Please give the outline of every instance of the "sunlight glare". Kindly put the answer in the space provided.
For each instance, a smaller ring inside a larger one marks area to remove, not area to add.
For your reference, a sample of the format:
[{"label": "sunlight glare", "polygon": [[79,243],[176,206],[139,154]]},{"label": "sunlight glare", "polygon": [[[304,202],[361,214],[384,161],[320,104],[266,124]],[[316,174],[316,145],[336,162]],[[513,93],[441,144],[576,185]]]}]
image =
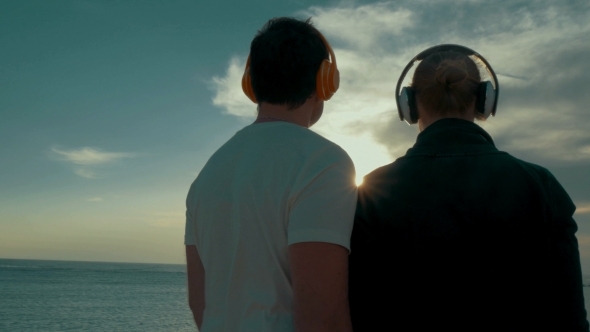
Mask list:
[{"label": "sunlight glare", "polygon": [[358,174],[357,175],[355,181],[357,187],[361,186],[363,182],[363,177],[365,176]]},{"label": "sunlight glare", "polygon": [[355,166],[356,174],[355,181],[357,186],[361,185],[363,181],[363,177],[377,168],[389,164],[394,160],[385,147],[377,142],[370,136],[361,136],[335,135],[331,133],[327,133],[328,138],[341,146],[350,156]]}]

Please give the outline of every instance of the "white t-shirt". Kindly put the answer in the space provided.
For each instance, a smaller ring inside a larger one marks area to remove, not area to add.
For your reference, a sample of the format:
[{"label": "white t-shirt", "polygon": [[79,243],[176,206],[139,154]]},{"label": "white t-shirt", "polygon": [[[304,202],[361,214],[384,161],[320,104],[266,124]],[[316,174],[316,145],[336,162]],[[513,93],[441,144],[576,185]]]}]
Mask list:
[{"label": "white t-shirt", "polygon": [[205,269],[205,291],[206,307],[201,331],[293,331],[292,292],[288,245],[301,242],[326,242],[340,245],[348,249],[357,199],[354,165],[346,152],[337,145],[306,128],[286,122],[267,122],[249,125],[238,132],[211,157],[191,186],[187,199],[185,245],[196,245]]}]

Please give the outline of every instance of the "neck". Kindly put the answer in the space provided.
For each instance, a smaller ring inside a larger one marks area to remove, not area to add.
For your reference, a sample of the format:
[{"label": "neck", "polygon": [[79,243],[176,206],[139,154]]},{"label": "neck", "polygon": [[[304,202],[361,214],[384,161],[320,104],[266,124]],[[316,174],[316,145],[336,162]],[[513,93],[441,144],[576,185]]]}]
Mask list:
[{"label": "neck", "polygon": [[419,116],[418,123],[419,130],[422,131],[428,127],[428,126],[437,121],[446,118],[454,118],[461,119],[469,121],[474,122],[475,118],[475,111],[474,104],[470,107],[463,113],[458,111],[449,113],[445,115],[433,114],[430,112],[425,111],[421,104],[418,102],[418,112]]},{"label": "neck", "polygon": [[467,116],[459,114],[452,114],[454,115],[442,116],[433,116],[424,118],[420,117],[418,124],[419,130],[422,131],[428,127],[428,126],[437,121],[443,119],[448,118],[452,118],[461,119],[469,121],[474,122],[475,117],[473,116]]},{"label": "neck", "polygon": [[317,119],[314,122],[314,102],[313,98],[309,98],[303,105],[293,109],[289,109],[287,105],[281,104],[272,104],[264,102],[260,103],[258,107],[258,116],[255,122],[284,121],[289,122],[307,128],[311,127]]}]

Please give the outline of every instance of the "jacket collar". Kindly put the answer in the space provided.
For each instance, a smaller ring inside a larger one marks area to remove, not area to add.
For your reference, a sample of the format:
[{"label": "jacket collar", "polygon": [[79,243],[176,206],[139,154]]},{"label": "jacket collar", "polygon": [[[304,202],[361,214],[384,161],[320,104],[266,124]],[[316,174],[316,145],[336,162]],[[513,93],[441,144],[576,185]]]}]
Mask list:
[{"label": "jacket collar", "polygon": [[431,156],[458,155],[498,152],[490,135],[478,125],[470,121],[454,118],[446,118],[437,121],[431,124],[418,135],[416,143],[412,148],[408,150],[406,156],[426,155]]}]

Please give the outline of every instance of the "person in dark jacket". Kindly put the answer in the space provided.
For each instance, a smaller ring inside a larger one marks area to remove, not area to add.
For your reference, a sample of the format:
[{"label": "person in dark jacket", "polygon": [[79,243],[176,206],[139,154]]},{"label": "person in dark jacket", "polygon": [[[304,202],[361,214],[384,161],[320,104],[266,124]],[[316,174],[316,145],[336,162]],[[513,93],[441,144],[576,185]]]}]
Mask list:
[{"label": "person in dark jacket", "polygon": [[[404,70],[396,94],[400,116],[411,123],[417,123],[420,131],[415,145],[393,163],[377,169],[365,177],[360,188],[349,259],[349,297],[353,329],[359,331],[589,331],[582,289],[581,270],[574,218],[575,206],[565,190],[547,169],[518,159],[496,148],[490,135],[474,122],[495,113],[499,85],[489,64],[475,51],[456,45],[444,45],[421,52]],[[419,60],[411,85],[398,93],[404,74]],[[479,69],[472,57],[493,77],[495,82],[482,82]]]}]

